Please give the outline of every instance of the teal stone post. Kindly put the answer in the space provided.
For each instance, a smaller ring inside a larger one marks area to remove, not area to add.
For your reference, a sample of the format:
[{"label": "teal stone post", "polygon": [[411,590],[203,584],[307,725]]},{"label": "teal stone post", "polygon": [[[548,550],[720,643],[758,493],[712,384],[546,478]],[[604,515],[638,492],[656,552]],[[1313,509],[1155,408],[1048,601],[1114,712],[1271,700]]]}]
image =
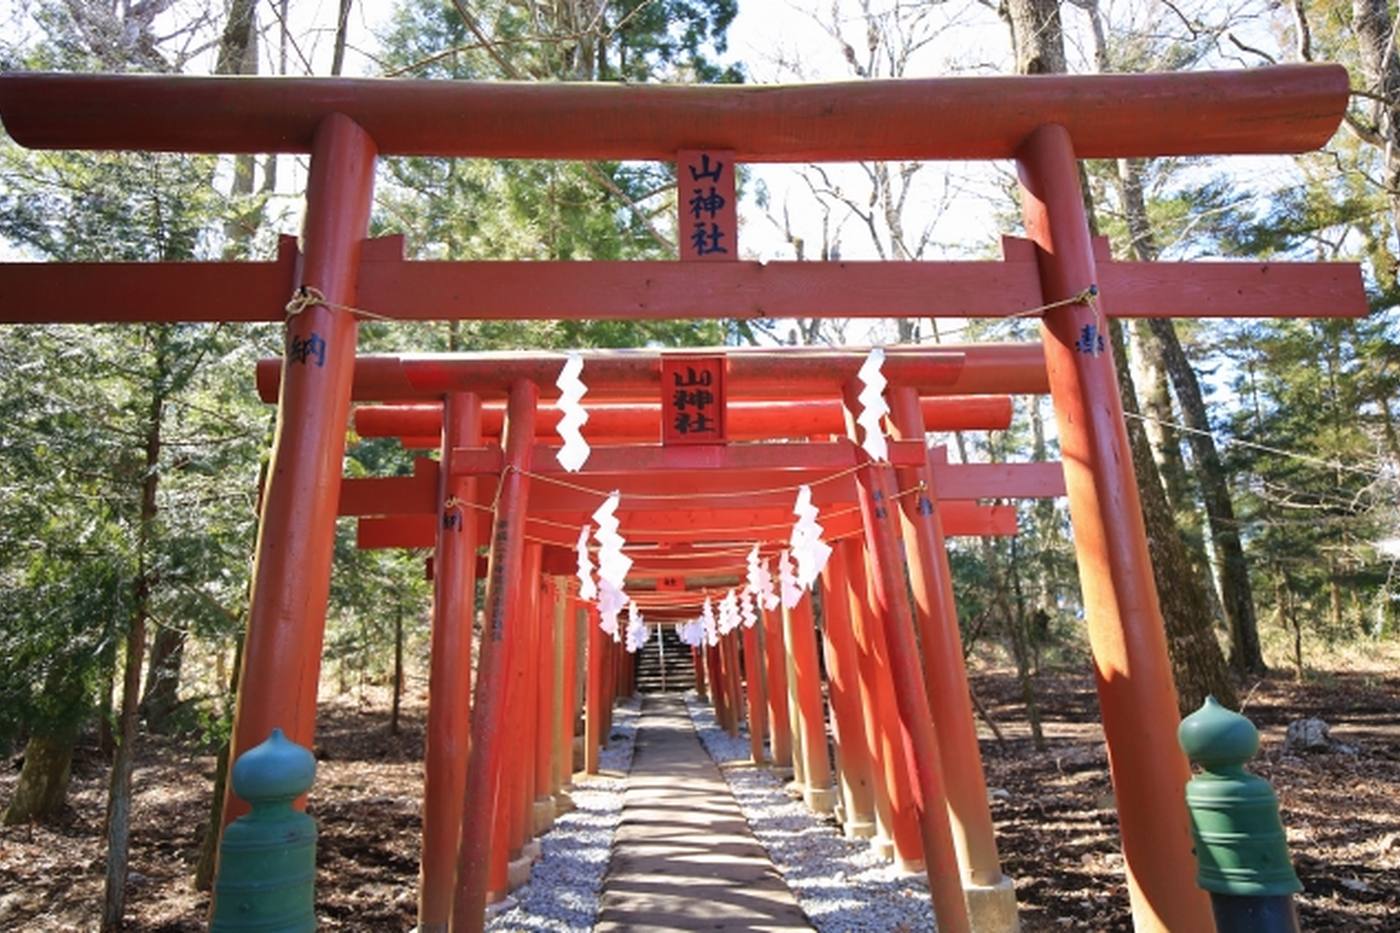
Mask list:
[{"label": "teal stone post", "polygon": [[280,729],[274,729],[268,739],[240,756],[230,774],[234,792],[251,805],[251,811],[225,828],[220,846],[211,929],[212,933],[243,931],[298,933],[315,930],[314,898],[316,826],[312,817],[293,809],[293,802],[311,788],[315,773],[315,759],[311,752],[286,738]]},{"label": "teal stone post", "polygon": [[1299,928],[1292,895],[1302,889],[1290,860],[1276,796],[1269,782],[1246,771],[1242,766],[1258,752],[1259,734],[1250,721],[1208,697],[1201,708],[1182,721],[1177,734],[1181,749],[1203,770],[1186,784],[1186,797],[1198,865],[1197,884],[1211,895],[1218,933],[1295,933]]}]

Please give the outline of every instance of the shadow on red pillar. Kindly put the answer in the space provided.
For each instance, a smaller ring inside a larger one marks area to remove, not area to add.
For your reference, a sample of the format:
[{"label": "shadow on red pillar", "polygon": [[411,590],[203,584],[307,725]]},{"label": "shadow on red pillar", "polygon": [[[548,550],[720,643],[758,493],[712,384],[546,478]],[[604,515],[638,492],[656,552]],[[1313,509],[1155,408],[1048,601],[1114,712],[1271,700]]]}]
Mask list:
[{"label": "shadow on red pillar", "polygon": [[[1050,309],[1043,318],[1042,334],[1052,397],[1056,413],[1083,597],[1121,832],[1134,920],[1137,929],[1211,931],[1214,925],[1208,897],[1195,883],[1195,864],[1183,792],[1190,768],[1175,739],[1178,714],[1164,631],[1107,329],[1107,320],[1098,307],[1082,302]],[[1017,155],[1026,230],[1035,245],[1045,301],[1075,297],[1097,283],[1097,272],[1072,141],[1064,127],[1046,124],[1029,136]]]}]

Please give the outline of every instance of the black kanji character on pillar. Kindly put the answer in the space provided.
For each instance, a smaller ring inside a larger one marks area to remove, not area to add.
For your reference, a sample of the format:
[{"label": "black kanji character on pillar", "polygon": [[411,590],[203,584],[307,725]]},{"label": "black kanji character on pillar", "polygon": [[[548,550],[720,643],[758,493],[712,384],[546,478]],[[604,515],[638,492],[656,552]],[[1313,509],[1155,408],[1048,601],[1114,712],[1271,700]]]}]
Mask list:
[{"label": "black kanji character on pillar", "polygon": [[677,409],[694,408],[704,409],[710,407],[715,401],[713,393],[707,389],[702,388],[691,391],[683,389],[677,389],[674,394],[673,407]]},{"label": "black kanji character on pillar", "polygon": [[720,241],[724,238],[725,234],[717,224],[711,223],[707,231],[705,223],[697,223],[691,235],[691,241],[697,255],[722,254],[728,254],[728,249],[720,245]]},{"label": "black kanji character on pillar", "polygon": [[723,195],[718,193],[715,186],[711,185],[707,194],[699,187],[693,189],[694,194],[689,203],[691,213],[696,220],[700,220],[702,213],[707,214],[711,219],[715,218],[718,212],[724,208],[727,202]]},{"label": "black kanji character on pillar", "polygon": [[697,181],[703,178],[708,178],[716,183],[720,181],[724,163],[716,160],[712,167],[709,153],[701,153],[701,166],[699,170],[693,165],[688,166],[692,181]]},{"label": "black kanji character on pillar", "polygon": [[1095,324],[1087,324],[1082,327],[1080,336],[1074,345],[1076,350],[1083,354],[1092,354],[1097,355],[1103,352],[1105,348],[1105,340]]},{"label": "black kanji character on pillar", "polygon": [[317,333],[313,332],[306,337],[293,337],[290,352],[291,361],[305,364],[309,359],[313,359],[318,368],[324,366],[326,347],[325,341]]},{"label": "black kanji character on pillar", "polygon": [[688,366],[684,377],[678,372],[673,373],[674,384],[679,387],[704,386],[709,387],[713,382],[713,373],[708,369],[697,370],[694,366]]}]

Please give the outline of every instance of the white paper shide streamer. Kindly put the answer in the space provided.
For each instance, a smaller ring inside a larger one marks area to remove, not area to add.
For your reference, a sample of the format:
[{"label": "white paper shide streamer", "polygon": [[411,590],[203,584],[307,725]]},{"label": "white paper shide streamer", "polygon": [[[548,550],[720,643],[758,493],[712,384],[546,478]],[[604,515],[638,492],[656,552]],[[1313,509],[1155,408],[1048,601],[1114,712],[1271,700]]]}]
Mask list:
[{"label": "white paper shide streamer", "polygon": [[556,381],[560,396],[554,407],[563,414],[556,429],[563,443],[557,454],[557,460],[566,471],[575,472],[580,470],[589,457],[591,450],[581,433],[581,429],[588,419],[588,414],[581,404],[581,398],[589,391],[580,378],[583,367],[583,358],[575,353],[570,353]]},{"label": "white paper shide streamer", "polygon": [[720,635],[726,635],[740,624],[738,600],[734,589],[730,589],[726,595],[721,601],[719,610],[718,629]]},{"label": "white paper shide streamer", "polygon": [[636,601],[631,600],[628,607],[628,623],[626,633],[626,650],[630,653],[634,653],[641,649],[649,639],[649,629],[640,613]]},{"label": "white paper shide streamer", "polygon": [[796,578],[799,586],[810,589],[825,566],[833,549],[822,540],[823,528],[817,521],[818,508],[813,504],[810,487],[802,484],[799,488],[792,512],[798,517],[791,532],[790,545],[792,559],[796,561]]},{"label": "white paper shide streamer", "polygon": [[800,602],[803,592],[794,572],[789,550],[783,549],[780,554],[778,565],[779,569],[779,584],[782,605],[786,608],[793,608]]},{"label": "white paper shide streamer", "polygon": [[633,562],[622,551],[625,540],[618,532],[619,522],[615,514],[620,502],[620,492],[614,491],[592,517],[597,526],[593,539],[599,544],[598,559],[598,609],[600,617],[600,626],[617,641],[618,635],[617,621],[619,613],[629,604],[624,592],[624,585],[627,574]]},{"label": "white paper shide streamer", "polygon": [[718,645],[720,638],[720,634],[717,621],[711,599],[707,596],[702,608],[702,613],[699,619],[705,642],[712,647]]},{"label": "white paper shide streamer", "polygon": [[771,573],[768,568],[768,562],[760,557],[759,545],[754,545],[747,558],[747,582],[749,591],[753,594],[758,606],[767,611],[775,609],[779,604],[779,598],[775,592]]},{"label": "white paper shide streamer", "polygon": [[576,576],[579,581],[579,598],[585,600],[592,600],[597,597],[598,591],[593,576],[593,566],[589,552],[588,539],[591,532],[591,526],[586,524],[581,529],[576,547],[578,567]]},{"label": "white paper shide streamer", "polygon": [[758,618],[755,608],[754,594],[746,588],[740,597],[740,617],[744,628],[751,629],[757,624]]},{"label": "white paper shide streamer", "polygon": [[857,397],[862,409],[855,421],[864,429],[864,437],[861,446],[876,461],[888,461],[888,445],[882,422],[889,409],[883,397],[887,382],[881,371],[886,354],[882,348],[877,347],[872,349],[858,372],[857,377],[864,386]]}]

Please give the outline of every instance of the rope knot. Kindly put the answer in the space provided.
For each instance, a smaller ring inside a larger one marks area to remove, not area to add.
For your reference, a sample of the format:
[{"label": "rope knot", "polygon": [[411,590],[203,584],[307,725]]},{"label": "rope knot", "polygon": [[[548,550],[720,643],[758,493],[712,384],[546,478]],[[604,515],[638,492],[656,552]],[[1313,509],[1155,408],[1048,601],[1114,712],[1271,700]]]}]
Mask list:
[{"label": "rope knot", "polygon": [[286,317],[290,319],[302,313],[309,308],[319,305],[326,305],[326,297],[320,290],[312,286],[303,284],[297,288],[285,307]]}]

